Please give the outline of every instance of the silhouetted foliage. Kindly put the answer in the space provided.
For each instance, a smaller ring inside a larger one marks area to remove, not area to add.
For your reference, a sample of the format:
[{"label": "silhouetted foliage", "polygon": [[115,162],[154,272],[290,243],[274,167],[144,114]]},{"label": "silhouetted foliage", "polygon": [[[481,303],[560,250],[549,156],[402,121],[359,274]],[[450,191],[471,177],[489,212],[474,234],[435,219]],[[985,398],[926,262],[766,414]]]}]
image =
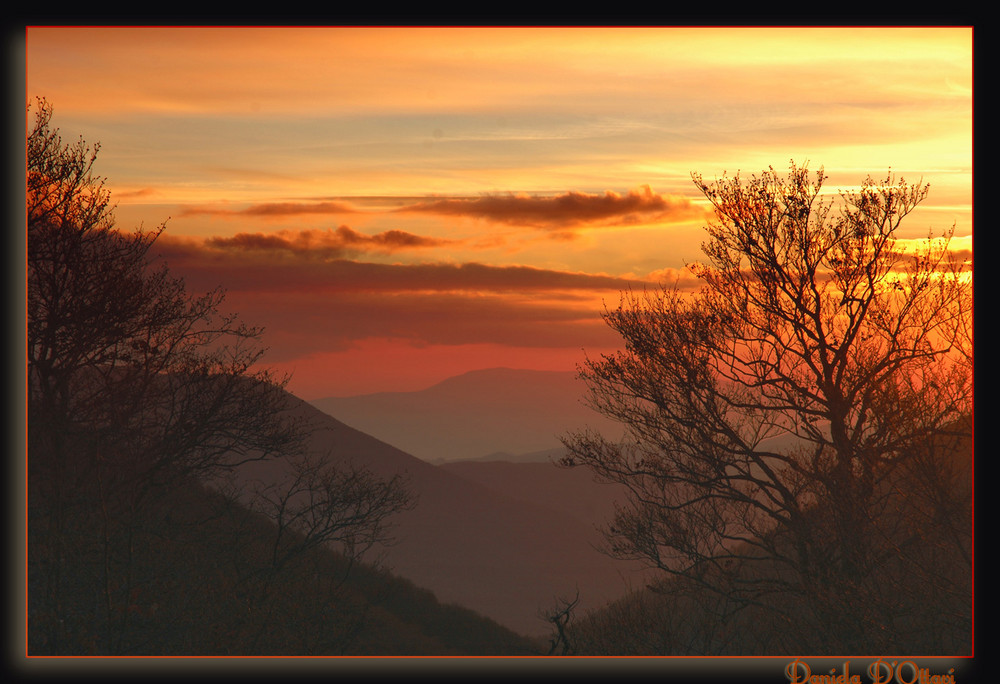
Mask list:
[{"label": "silhouetted foliage", "polygon": [[[708,263],[691,265],[705,285],[691,296],[674,289],[626,295],[604,318],[624,339],[624,351],[587,362],[582,370],[594,408],[626,425],[627,437],[618,443],[587,432],[567,436],[565,466],[587,466],[603,479],[624,484],[631,492],[606,530],[610,554],[646,561],[673,580],[658,587],[660,609],[699,616],[682,628],[658,616],[651,651],[685,653],[759,653],[968,652],[971,642],[971,268],[948,250],[953,229],[907,253],[893,236],[901,221],[927,196],[928,187],[892,177],[865,181],[857,191],[822,197],[823,174],[794,166],[786,178],[771,170],[750,178],[693,179],[716,211],[703,248]],[[734,636],[736,626],[756,632]]]},{"label": "silhouetted foliage", "polygon": [[[30,652],[48,654],[213,651],[213,630],[230,629],[215,640],[226,649],[271,648],[294,651],[294,642],[276,636],[293,612],[313,621],[331,620],[341,627],[359,619],[347,602],[333,606],[336,584],[325,572],[302,578],[302,563],[326,543],[340,542],[347,562],[356,560],[368,547],[385,539],[387,518],[411,501],[401,480],[382,481],[361,468],[345,469],[310,461],[300,453],[309,428],[290,411],[283,381],[261,367],[260,330],[242,324],[235,315],[221,313],[222,290],[191,297],[180,280],[150,260],[148,251],[163,229],[125,233],[116,229],[109,193],[92,169],[99,146],[64,144],[51,124],[52,107],[40,98],[28,136],[26,165],[28,412],[28,611]],[[290,459],[301,466],[286,490],[271,488],[259,496],[277,530],[266,562],[250,561],[246,548],[230,548],[230,558],[255,572],[200,579],[232,604],[217,615],[219,622],[207,628],[195,614],[203,608],[194,597],[204,597],[180,551],[204,547],[192,511],[205,512],[204,505],[173,513],[172,506],[183,507],[187,492],[248,462],[277,458]],[[316,590],[316,601],[293,605],[273,600],[293,581]],[[311,652],[337,644],[314,635],[299,645]],[[181,639],[186,625],[202,624],[203,635]]]}]

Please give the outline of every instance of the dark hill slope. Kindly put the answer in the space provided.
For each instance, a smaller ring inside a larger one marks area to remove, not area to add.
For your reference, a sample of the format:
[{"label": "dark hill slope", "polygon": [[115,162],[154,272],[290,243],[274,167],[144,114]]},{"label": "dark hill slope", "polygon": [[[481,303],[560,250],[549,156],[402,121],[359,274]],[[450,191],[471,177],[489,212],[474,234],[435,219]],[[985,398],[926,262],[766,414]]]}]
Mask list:
[{"label": "dark hill slope", "polygon": [[[228,656],[287,655],[531,655],[537,653],[535,643],[468,609],[440,603],[432,593],[402,578],[364,564],[347,564],[345,558],[329,548],[314,548],[273,572],[268,551],[276,533],[272,522],[197,482],[187,482],[149,501],[141,518],[105,520],[106,508],[95,499],[74,509],[74,536],[62,544],[67,562],[61,577],[65,591],[59,618],[61,629],[54,631],[34,598],[48,588],[32,559],[48,557],[44,548],[55,541],[37,533],[29,510],[28,621],[28,652],[32,655]],[[105,569],[113,571],[106,582]]]},{"label": "dark hill slope", "polygon": [[[421,460],[342,423],[306,403],[291,396],[292,410],[309,420],[315,427],[308,449],[326,458],[357,463],[383,476],[404,475],[418,498],[417,506],[396,516],[395,544],[383,550],[385,563],[392,571],[434,592],[441,601],[464,605],[522,634],[546,634],[549,626],[538,614],[554,605],[558,598],[573,595],[579,589],[583,606],[596,607],[623,594],[634,581],[634,566],[610,559],[595,549],[601,538],[593,526],[559,506],[548,507],[522,497],[516,492],[504,493],[501,488],[492,488]],[[243,480],[279,481],[285,476],[282,462],[254,464],[244,469]]]},{"label": "dark hill slope", "polygon": [[[531,461],[521,462],[502,460],[478,460],[474,461],[455,461],[441,464],[441,468],[468,480],[474,481],[495,491],[509,494],[532,504],[552,509],[572,516],[591,527],[602,526],[609,522],[614,512],[615,501],[624,499],[624,488],[619,485],[596,482],[590,470],[582,468],[561,468],[551,461]],[[562,452],[552,452],[554,457]]]}]

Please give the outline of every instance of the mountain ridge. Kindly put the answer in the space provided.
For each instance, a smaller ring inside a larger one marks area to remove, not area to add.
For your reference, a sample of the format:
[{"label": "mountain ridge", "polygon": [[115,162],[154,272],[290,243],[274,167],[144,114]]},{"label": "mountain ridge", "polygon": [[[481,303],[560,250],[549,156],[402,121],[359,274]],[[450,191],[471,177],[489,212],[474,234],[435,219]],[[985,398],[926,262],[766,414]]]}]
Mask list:
[{"label": "mountain ridge", "polygon": [[333,395],[306,400],[310,403],[320,402],[329,399],[361,399],[389,395],[410,395],[431,392],[442,392],[460,386],[469,380],[510,375],[537,376],[571,376],[576,377],[577,371],[529,369],[506,366],[494,366],[474,369],[446,377],[422,388],[413,390],[387,390],[345,395]]},{"label": "mountain ridge", "polygon": [[[485,484],[480,477],[471,477],[431,464],[320,411],[310,403],[290,395],[289,411],[309,421],[314,429],[309,440],[308,451],[333,462],[353,462],[384,478],[402,474],[418,499],[413,509],[394,515],[396,543],[379,550],[389,570],[433,592],[440,601],[465,606],[523,635],[538,636],[548,633],[550,627],[541,615],[561,598],[580,591],[582,605],[594,608],[627,592],[628,576],[639,567],[612,559],[596,549],[602,538],[594,526],[556,505],[545,506],[544,497],[526,497],[515,491]],[[243,482],[281,482],[288,464],[280,460],[248,464],[240,471]]]},{"label": "mountain ridge", "polygon": [[385,392],[349,397],[329,397],[309,401],[311,405],[345,423],[423,460],[436,463],[457,460],[475,459],[498,453],[517,455],[556,449],[561,446],[560,437],[568,432],[587,427],[610,433],[620,428],[585,404],[586,385],[574,371],[546,371],[498,367],[472,371],[448,378],[423,390],[400,392]]}]

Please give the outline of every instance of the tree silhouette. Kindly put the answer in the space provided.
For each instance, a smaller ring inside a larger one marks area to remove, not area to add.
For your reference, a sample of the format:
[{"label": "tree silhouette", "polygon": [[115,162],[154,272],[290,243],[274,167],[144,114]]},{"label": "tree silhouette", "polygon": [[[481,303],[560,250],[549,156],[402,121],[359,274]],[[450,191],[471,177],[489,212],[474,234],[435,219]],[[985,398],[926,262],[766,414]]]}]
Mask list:
[{"label": "tree silhouette", "polygon": [[580,599],[578,589],[572,601],[561,597],[557,602],[557,606],[543,614],[544,619],[551,624],[555,630],[554,634],[550,636],[548,655],[573,655],[574,647],[567,635],[566,629],[573,617],[573,613]]},{"label": "tree silhouette", "polygon": [[[36,652],[127,652],[137,593],[142,586],[180,585],[176,582],[157,582],[151,573],[183,575],[185,568],[155,568],[137,556],[152,553],[156,538],[172,535],[167,504],[181,489],[195,487],[248,461],[297,456],[309,430],[290,408],[283,380],[261,367],[260,331],[221,311],[224,295],[221,289],[198,296],[187,294],[183,281],[152,261],[148,251],[163,230],[117,231],[109,193],[92,170],[99,145],[65,144],[51,124],[52,106],[39,98],[26,148],[28,439],[28,536],[29,648]],[[314,502],[307,538],[320,544],[345,529],[358,538],[379,539],[387,517],[407,499],[398,482],[382,482],[359,469],[344,473],[317,467],[295,484]],[[79,594],[100,587],[93,599],[81,601]],[[284,554],[309,550],[301,545]]]},{"label": "tree silhouette", "polygon": [[[588,431],[566,436],[565,466],[587,466],[603,479],[624,484],[630,492],[606,530],[611,554],[645,560],[674,578],[674,585],[701,594],[719,621],[747,612],[785,635],[775,649],[812,647],[827,652],[883,651],[920,630],[916,604],[942,596],[968,606],[971,490],[967,487],[971,406],[971,267],[948,251],[953,229],[907,253],[893,236],[900,223],[926,196],[929,187],[889,176],[882,181],[866,180],[857,191],[821,196],[824,175],[793,164],[786,178],[771,169],[758,176],[694,182],[716,210],[703,249],[708,263],[691,265],[704,287],[692,296],[666,286],[657,292],[629,293],[604,318],[624,339],[625,350],[587,362],[582,369],[594,408],[626,425],[627,438],[614,443]],[[962,648],[968,638],[968,612],[948,608],[957,638],[937,642],[932,648]],[[929,573],[917,557],[933,550],[934,557],[948,556],[949,572]],[[933,489],[938,498],[910,499],[916,488]]]}]

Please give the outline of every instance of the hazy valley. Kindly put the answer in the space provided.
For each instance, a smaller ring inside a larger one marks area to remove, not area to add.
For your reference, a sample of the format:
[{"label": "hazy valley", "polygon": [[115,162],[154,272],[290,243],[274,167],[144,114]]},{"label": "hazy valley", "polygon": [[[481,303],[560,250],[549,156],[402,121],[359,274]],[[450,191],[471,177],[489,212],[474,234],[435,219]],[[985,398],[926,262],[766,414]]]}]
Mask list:
[{"label": "hazy valley", "polygon": [[[560,432],[598,422],[598,416],[581,404],[583,385],[570,373],[490,369],[452,378],[425,391],[309,402],[331,414],[325,415],[303,403],[298,410],[315,413],[312,419],[319,427],[309,448],[336,458],[351,459],[381,475],[404,474],[418,499],[416,507],[395,517],[397,543],[382,550],[387,567],[433,592],[443,601],[465,605],[520,633],[540,635],[551,629],[541,615],[563,598],[572,598],[579,591],[581,609],[596,608],[643,584],[639,566],[612,559],[598,549],[603,539],[597,527],[607,520],[620,489],[599,483],[584,469],[563,469],[554,464]],[[407,445],[425,458],[414,458]],[[261,464],[257,470],[275,467]]]},{"label": "hazy valley", "polygon": [[550,460],[552,450],[561,448],[560,437],[568,432],[590,427],[609,435],[619,434],[621,428],[584,404],[586,386],[573,371],[545,371],[493,368],[474,371],[447,379],[424,390],[409,392],[388,392],[357,396],[321,398],[310,402],[320,410],[355,428],[373,436],[425,461],[436,463],[459,460]]}]

